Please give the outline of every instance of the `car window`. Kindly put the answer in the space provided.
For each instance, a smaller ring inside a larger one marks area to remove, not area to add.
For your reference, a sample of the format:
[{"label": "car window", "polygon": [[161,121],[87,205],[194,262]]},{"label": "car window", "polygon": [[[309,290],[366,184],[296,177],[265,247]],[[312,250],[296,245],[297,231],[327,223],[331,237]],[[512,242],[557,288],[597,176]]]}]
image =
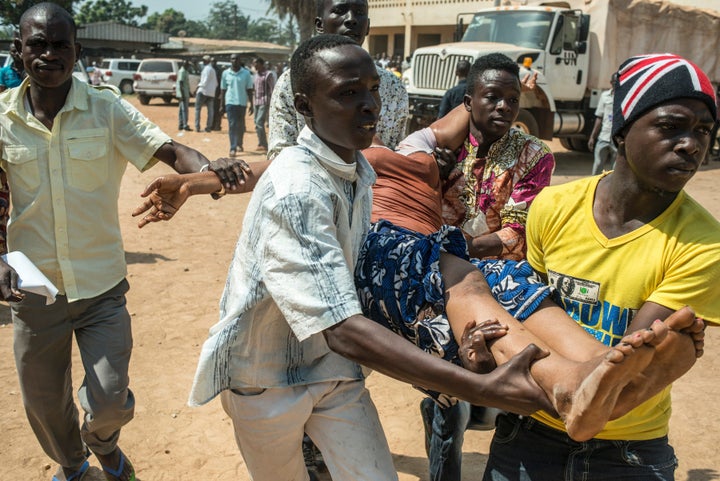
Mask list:
[{"label": "car window", "polygon": [[137,70],[137,69],[139,62],[119,62],[118,65],[118,70],[122,70],[133,71]]},{"label": "car window", "polygon": [[190,63],[187,68],[189,74],[199,75],[200,73],[200,72],[196,66],[192,63]]},{"label": "car window", "polygon": [[100,68],[103,69],[109,69],[110,67],[110,62],[108,61],[102,61],[100,65]]},{"label": "car window", "polygon": [[173,67],[171,62],[161,61],[148,61],[141,64],[138,71],[143,72],[162,72],[173,73]]}]

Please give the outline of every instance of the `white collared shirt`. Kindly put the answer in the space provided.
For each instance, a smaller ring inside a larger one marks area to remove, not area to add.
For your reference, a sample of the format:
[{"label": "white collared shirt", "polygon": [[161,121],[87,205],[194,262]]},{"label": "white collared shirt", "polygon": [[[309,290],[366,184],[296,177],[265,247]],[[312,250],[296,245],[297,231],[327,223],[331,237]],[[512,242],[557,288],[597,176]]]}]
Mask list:
[{"label": "white collared shirt", "polygon": [[346,164],[306,126],[298,137],[298,145],[283,150],[260,179],[249,203],[220,304],[220,322],[211,329],[209,338],[203,347],[189,403],[193,405],[205,404],[224,389],[244,387],[278,387],[332,380],[362,379],[362,371],[359,365],[333,352],[328,348],[322,331],[354,315],[362,313],[355,286],[353,272],[359,251],[370,224],[371,188],[376,176],[367,161],[358,151],[355,164]]}]

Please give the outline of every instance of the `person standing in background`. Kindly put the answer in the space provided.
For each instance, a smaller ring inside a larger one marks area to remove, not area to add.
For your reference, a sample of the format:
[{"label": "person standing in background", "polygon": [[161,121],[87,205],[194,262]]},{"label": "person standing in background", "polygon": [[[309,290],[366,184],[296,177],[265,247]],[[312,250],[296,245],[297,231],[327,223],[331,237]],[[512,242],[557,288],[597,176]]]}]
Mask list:
[{"label": "person standing in background", "polygon": [[248,102],[252,109],[252,97],[253,85],[252,76],[249,70],[243,67],[238,54],[231,54],[231,67],[223,72],[221,82],[221,96],[220,113],[226,112],[228,120],[228,132],[230,140],[230,146],[229,157],[235,157],[238,151],[243,152],[243,137],[246,129],[245,118]]},{"label": "person standing in background", "polygon": [[252,62],[256,72],[254,79],[254,96],[253,105],[250,105],[249,110],[250,114],[254,114],[254,122],[256,131],[258,138],[258,151],[268,151],[268,144],[265,126],[267,122],[269,106],[276,79],[272,71],[267,70],[264,59],[258,57]]},{"label": "person standing in background", "polygon": [[178,121],[178,130],[192,131],[188,124],[189,106],[189,100],[190,94],[188,69],[189,61],[184,59],[177,74],[176,87],[176,96],[179,100]]},{"label": "person standing in background", "polygon": [[611,89],[602,92],[600,96],[598,104],[595,111],[595,121],[592,132],[588,141],[588,147],[591,152],[594,152],[594,161],[591,174],[597,175],[603,172],[606,166],[611,170],[614,168],[615,157],[617,152],[614,144],[611,138],[611,134],[613,118],[613,104],[614,92],[617,79],[616,74],[613,74],[611,78]]},{"label": "person standing in background", "polygon": [[20,85],[25,76],[25,72],[21,58],[14,44],[10,46],[9,52],[12,62],[8,65],[0,69],[0,93],[7,89],[16,87]]},{"label": "person standing in background", "polygon": [[220,98],[221,94],[220,90],[220,80],[222,77],[223,68],[218,65],[216,58],[213,57],[211,60],[211,64],[215,72],[218,82],[215,90],[214,105],[214,110],[215,114],[213,118],[213,122],[211,128],[214,131],[220,131],[221,129],[222,118],[223,116],[220,112],[221,103]]},{"label": "person standing in background", "polygon": [[438,118],[442,118],[454,108],[463,103],[463,100],[466,93],[467,85],[467,78],[471,65],[469,61],[465,60],[460,60],[457,65],[455,73],[458,79],[458,83],[453,87],[447,90],[443,96],[439,108]]},{"label": "person standing in background", "polygon": [[211,64],[211,57],[205,54],[202,59],[204,66],[201,73],[201,77],[195,95],[195,130],[200,133],[200,121],[202,108],[206,105],[208,113],[205,132],[210,132],[212,128],[214,116],[214,99],[218,81],[215,71]]}]

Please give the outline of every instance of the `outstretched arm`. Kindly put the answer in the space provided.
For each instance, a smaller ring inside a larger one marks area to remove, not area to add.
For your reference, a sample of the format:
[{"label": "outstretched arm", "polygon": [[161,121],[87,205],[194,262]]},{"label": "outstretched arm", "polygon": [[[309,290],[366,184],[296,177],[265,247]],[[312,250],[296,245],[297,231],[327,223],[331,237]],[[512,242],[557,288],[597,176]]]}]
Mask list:
[{"label": "outstretched arm", "polygon": [[236,188],[232,190],[225,190],[226,179],[221,179],[220,172],[227,176],[227,170],[221,169],[218,173],[213,171],[189,174],[172,174],[159,177],[152,181],[140,195],[145,199],[132,213],[133,217],[148,213],[137,223],[140,228],[151,222],[170,220],[190,196],[202,194],[216,194],[223,195],[227,193],[235,194],[249,192],[253,190],[259,178],[266,169],[270,161],[254,163],[242,172],[242,178],[235,184]]}]

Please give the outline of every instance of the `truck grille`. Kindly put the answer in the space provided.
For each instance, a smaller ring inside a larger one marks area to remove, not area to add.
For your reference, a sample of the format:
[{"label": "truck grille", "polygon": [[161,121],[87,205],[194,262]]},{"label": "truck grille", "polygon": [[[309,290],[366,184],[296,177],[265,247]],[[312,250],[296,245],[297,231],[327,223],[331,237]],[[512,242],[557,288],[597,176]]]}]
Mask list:
[{"label": "truck grille", "polygon": [[461,55],[449,55],[443,58],[436,54],[417,54],[413,60],[413,82],[417,88],[429,89],[446,90],[454,86],[456,82],[456,77],[455,72],[457,64],[462,60],[467,60],[472,64],[474,60],[473,56]]}]

